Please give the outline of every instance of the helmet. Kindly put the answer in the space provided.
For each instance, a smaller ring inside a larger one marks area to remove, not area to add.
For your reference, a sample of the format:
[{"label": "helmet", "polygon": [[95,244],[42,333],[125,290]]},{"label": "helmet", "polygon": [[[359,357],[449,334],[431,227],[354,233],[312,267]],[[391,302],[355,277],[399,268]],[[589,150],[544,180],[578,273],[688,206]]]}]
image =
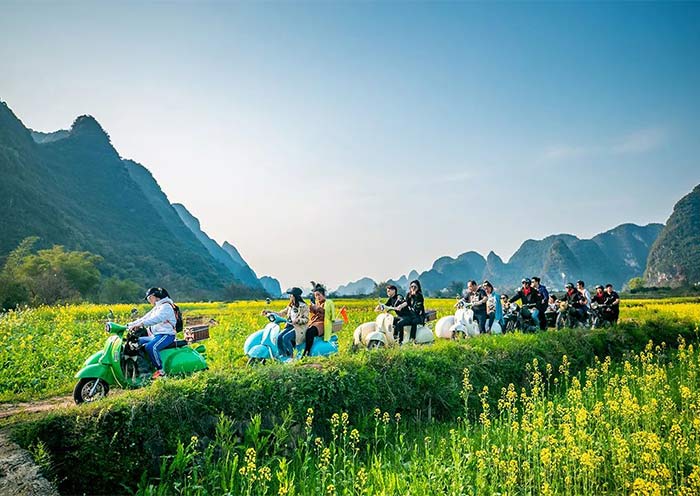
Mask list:
[{"label": "helmet", "polygon": [[598,290],[598,289],[602,290],[604,289],[602,285],[599,284],[595,286],[595,289]]},{"label": "helmet", "polygon": [[148,297],[152,295],[159,299],[163,299],[164,298],[169,297],[168,291],[163,288],[156,287],[152,287],[147,290],[145,297],[144,298],[144,299],[148,300]]},{"label": "helmet", "polygon": [[565,286],[566,289],[572,289],[574,288],[573,284],[569,282]]},{"label": "helmet", "polygon": [[521,280],[521,284],[531,284],[531,280],[528,278],[524,278]]}]

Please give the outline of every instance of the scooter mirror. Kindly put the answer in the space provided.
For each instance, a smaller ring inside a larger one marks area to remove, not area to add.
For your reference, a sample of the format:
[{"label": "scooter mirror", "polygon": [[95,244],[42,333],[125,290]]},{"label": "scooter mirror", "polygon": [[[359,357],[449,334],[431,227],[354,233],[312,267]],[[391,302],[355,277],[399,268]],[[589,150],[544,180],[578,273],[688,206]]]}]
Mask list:
[{"label": "scooter mirror", "polygon": [[113,312],[112,309],[109,309],[109,312],[107,318],[109,321],[113,321],[115,317]]},{"label": "scooter mirror", "polygon": [[134,319],[138,314],[138,309],[136,308],[132,308],[131,313],[131,318]]}]

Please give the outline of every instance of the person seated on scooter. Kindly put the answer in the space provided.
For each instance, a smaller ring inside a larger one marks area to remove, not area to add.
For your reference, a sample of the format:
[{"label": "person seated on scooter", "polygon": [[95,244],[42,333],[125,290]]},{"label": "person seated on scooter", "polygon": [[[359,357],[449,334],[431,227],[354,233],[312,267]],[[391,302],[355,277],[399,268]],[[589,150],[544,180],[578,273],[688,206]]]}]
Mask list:
[{"label": "person seated on scooter", "polygon": [[555,327],[556,325],[556,319],[558,314],[559,308],[559,303],[556,296],[552,294],[550,294],[548,299],[548,303],[544,313],[545,317],[548,326]]},{"label": "person seated on scooter", "polygon": [[[387,301],[383,304],[379,304],[375,309],[376,313],[385,310],[395,310],[397,306],[404,302],[404,297],[398,293],[398,288],[394,285],[388,285],[386,288],[387,297],[388,297]],[[408,315],[409,311],[405,308],[403,316]],[[399,312],[397,312],[397,316],[399,316]]]},{"label": "person seated on scooter", "polygon": [[[374,310],[378,312],[384,310],[388,311],[393,310],[396,314],[393,325],[394,329],[393,334],[396,341],[399,335],[399,328],[397,324],[404,321],[404,319],[410,319],[411,315],[411,311],[405,303],[404,297],[398,293],[398,288],[394,285],[388,285],[386,289],[387,297],[388,297],[387,301],[383,304],[378,305]],[[401,309],[397,308],[401,305]],[[401,328],[403,328],[403,323]]]},{"label": "person seated on scooter", "polygon": [[481,284],[487,296],[486,311],[488,332],[490,332],[493,326],[494,322],[498,322],[502,326],[503,309],[500,296],[496,293],[492,284],[487,279]]},{"label": "person seated on scooter", "polygon": [[404,302],[395,307],[398,315],[401,310],[408,309],[410,313],[405,317],[399,317],[394,323],[394,328],[395,338],[399,343],[403,343],[404,333],[404,327],[410,324],[411,328],[409,338],[409,342],[415,342],[417,330],[417,326],[424,323],[425,315],[424,299],[421,286],[419,280],[412,280],[409,285],[409,291]]},{"label": "person seated on scooter", "polygon": [[532,317],[535,322],[539,323],[539,307],[541,299],[539,292],[531,286],[531,280],[525,277],[521,282],[522,287],[514,296],[509,299],[509,303],[512,303],[521,300],[522,305],[532,305],[531,310]]},{"label": "person seated on scooter", "polygon": [[327,341],[332,333],[332,325],[337,316],[334,305],[332,300],[326,298],[326,288],[319,284],[315,284],[313,291],[313,295],[314,299],[309,307],[310,315],[309,326],[305,334],[305,348],[303,356],[308,356],[311,352],[314,340],[318,336],[322,336]]},{"label": "person seated on scooter", "polygon": [[605,288],[606,299],[605,300],[605,304],[609,306],[610,310],[610,321],[615,324],[616,324],[619,318],[619,310],[620,298],[618,293],[614,291],[612,284],[608,283]]},{"label": "person seated on scooter", "polygon": [[596,303],[600,305],[604,305],[605,304],[605,300],[606,298],[604,293],[604,289],[602,285],[596,285],[595,289],[595,293],[592,296],[591,300]]},{"label": "person seated on scooter", "polygon": [[302,297],[302,290],[296,286],[286,292],[290,297],[288,306],[280,312],[274,312],[267,310],[263,310],[263,315],[267,315],[274,314],[287,319],[287,323],[283,331],[279,334],[277,343],[278,349],[283,356],[291,358],[297,343],[301,343],[305,338],[306,330],[309,319],[309,308]]},{"label": "person seated on scooter", "polygon": [[488,300],[488,296],[485,290],[477,285],[476,281],[470,280],[467,284],[467,291],[465,297],[457,304],[462,303],[470,304],[474,315],[474,319],[478,322],[480,334],[486,332],[487,310],[486,305]]},{"label": "person seated on scooter", "polygon": [[580,280],[576,282],[576,287],[578,291],[585,299],[585,311],[586,315],[583,317],[588,318],[588,314],[590,313],[590,306],[592,301],[590,293],[585,287],[584,281]]},{"label": "person seated on scooter", "polygon": [[572,283],[566,283],[565,288],[566,292],[562,298],[562,300],[567,302],[570,307],[574,309],[577,319],[582,322],[585,322],[586,316],[586,312],[585,297],[576,289],[574,287]]},{"label": "person seated on scooter", "polygon": [[127,324],[128,331],[132,331],[144,327],[148,328],[149,335],[138,338],[139,345],[144,345],[145,350],[156,369],[153,375],[154,379],[165,376],[163,365],[159,352],[174,342],[176,335],[176,328],[177,318],[175,312],[174,303],[165,289],[153,287],[147,290],[145,299],[154,307],[141,318]]},{"label": "person seated on scooter", "polygon": [[539,312],[539,322],[540,330],[546,330],[547,326],[547,322],[545,314],[548,305],[549,295],[548,291],[545,285],[541,284],[541,280],[537,275],[531,278],[532,283],[531,284],[533,289],[537,290],[540,295],[540,305],[537,307]]}]

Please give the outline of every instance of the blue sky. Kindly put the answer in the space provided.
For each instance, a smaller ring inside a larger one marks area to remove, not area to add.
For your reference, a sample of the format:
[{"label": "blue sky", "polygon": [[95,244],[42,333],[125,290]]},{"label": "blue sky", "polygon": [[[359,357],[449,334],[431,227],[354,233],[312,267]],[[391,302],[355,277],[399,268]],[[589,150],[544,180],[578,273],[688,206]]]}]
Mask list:
[{"label": "blue sky", "polygon": [[365,276],[380,280],[428,267],[438,256],[493,250],[507,260],[524,240],[566,231],[586,238],[625,222],[665,222],[675,202],[700,182],[700,4],[352,3],[207,3],[1,2],[0,95],[27,126],[44,131],[67,128],[78,114],[92,114],[100,121],[120,153],[149,167],[172,202],[184,203],[213,238],[235,244],[257,273],[277,276],[285,287],[320,279],[332,286]]}]

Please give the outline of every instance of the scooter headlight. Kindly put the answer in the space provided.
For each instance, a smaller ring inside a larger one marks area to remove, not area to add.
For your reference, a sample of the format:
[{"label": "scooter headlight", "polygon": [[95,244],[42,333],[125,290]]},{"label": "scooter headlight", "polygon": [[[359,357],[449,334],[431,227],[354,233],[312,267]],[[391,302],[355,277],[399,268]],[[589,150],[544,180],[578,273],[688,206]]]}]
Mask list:
[{"label": "scooter headlight", "polygon": [[111,332],[111,325],[108,321],[105,325],[105,330],[107,333]]}]

